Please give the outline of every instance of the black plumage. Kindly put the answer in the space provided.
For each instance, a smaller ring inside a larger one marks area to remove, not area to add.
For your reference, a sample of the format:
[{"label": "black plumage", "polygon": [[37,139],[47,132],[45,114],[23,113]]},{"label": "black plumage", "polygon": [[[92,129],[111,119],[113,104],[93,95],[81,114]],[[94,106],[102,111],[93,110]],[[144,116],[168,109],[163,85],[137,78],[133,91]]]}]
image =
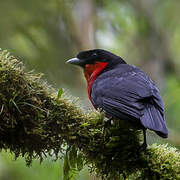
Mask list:
[{"label": "black plumage", "polygon": [[101,108],[106,112],[107,116],[110,116],[118,118],[130,120],[136,122],[140,121],[144,127],[154,131],[163,138],[167,137],[168,133],[164,118],[164,108],[162,100],[159,91],[154,84],[150,79],[143,71],[136,67],[126,64],[119,64],[114,67],[109,69],[105,69],[105,71],[100,74],[94,82],[92,88],[91,93],[91,97],[93,105],[97,108]]},{"label": "black plumage", "polygon": [[84,73],[87,80],[88,86],[88,91],[89,97],[91,101],[95,108],[98,108],[104,111],[107,117],[114,118],[118,118],[124,120],[131,121],[135,123],[140,125],[143,130],[144,138],[144,142],[143,144],[146,148],[146,135],[145,130],[149,129],[155,132],[160,136],[164,138],[168,138],[168,130],[165,122],[163,101],[162,101],[159,90],[157,88],[150,78],[140,69],[135,66],[129,65],[120,57],[110,52],[100,49],[95,49],[93,50],[83,51],[78,54],[76,58],[71,59],[66,62],[80,66],[84,69]]}]

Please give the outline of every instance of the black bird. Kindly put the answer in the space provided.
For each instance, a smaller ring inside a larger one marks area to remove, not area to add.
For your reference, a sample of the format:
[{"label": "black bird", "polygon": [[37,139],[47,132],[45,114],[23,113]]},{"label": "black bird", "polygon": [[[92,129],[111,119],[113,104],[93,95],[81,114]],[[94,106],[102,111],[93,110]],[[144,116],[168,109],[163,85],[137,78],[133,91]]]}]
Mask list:
[{"label": "black bird", "polygon": [[164,115],[164,107],[159,91],[155,85],[149,77],[140,69],[132,65],[127,64],[122,58],[110,52],[100,49],[95,49],[93,50],[83,51],[78,54],[76,58],[71,59],[66,62],[68,63],[78,65],[83,68],[85,77],[87,81],[88,87],[88,92],[89,98],[95,108],[99,108],[104,111],[107,117],[117,118],[130,121],[141,124],[143,130],[144,138],[144,142],[141,149],[145,149],[147,145],[146,142],[146,129],[149,129],[153,131],[163,138],[168,138],[168,130],[165,122]]}]

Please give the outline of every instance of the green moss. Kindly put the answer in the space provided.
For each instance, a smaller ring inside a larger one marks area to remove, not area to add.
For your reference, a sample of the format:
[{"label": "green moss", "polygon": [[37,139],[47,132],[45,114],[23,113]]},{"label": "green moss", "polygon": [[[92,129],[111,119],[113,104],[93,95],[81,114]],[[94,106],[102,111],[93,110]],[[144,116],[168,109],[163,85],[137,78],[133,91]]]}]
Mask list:
[{"label": "green moss", "polygon": [[166,145],[161,145],[153,144],[148,150],[146,154],[147,168],[143,169],[145,173],[149,171],[156,179],[160,178],[161,179],[172,179],[172,180],[176,179],[180,179],[180,154],[177,150],[176,148],[169,147]]},{"label": "green moss", "polygon": [[[0,149],[10,149],[11,152],[14,153],[16,158],[20,156],[24,156],[28,165],[35,159],[39,158],[42,161],[48,153],[51,156],[55,154],[60,159],[59,153],[63,153],[65,145],[76,150],[73,152],[78,152],[85,163],[89,165],[91,171],[95,171],[103,179],[122,179],[126,177],[130,179],[145,179],[149,177],[164,179],[178,179],[180,174],[179,165],[180,161],[179,154],[176,150],[165,146],[160,146],[154,145],[150,147],[143,153],[137,155],[137,151],[141,144],[141,131],[131,123],[118,120],[113,120],[112,125],[105,124],[104,118],[104,114],[96,111],[89,112],[85,112],[70,99],[65,97],[63,90],[56,91],[45,82],[41,80],[42,75],[24,71],[23,64],[13,57],[9,55],[7,51],[0,51],[0,138]],[[74,166],[74,160],[71,152],[70,159]],[[80,170],[82,163],[77,164]]]}]

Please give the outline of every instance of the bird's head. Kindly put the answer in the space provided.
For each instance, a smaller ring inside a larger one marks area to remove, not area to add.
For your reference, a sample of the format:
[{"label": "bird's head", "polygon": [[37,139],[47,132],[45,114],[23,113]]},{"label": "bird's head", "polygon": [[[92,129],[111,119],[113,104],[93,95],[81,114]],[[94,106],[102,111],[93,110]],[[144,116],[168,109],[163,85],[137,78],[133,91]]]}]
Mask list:
[{"label": "bird's head", "polygon": [[91,77],[92,73],[95,72],[99,73],[107,67],[109,67],[113,66],[117,64],[122,64],[126,63],[123,59],[116,55],[112,53],[105,50],[99,49],[94,49],[92,50],[82,51],[78,53],[76,57],[68,60],[66,63],[67,63],[80,66],[81,67],[84,69],[84,73],[87,80]]},{"label": "bird's head", "polygon": [[87,64],[89,64],[90,65],[98,63],[106,63],[110,64],[115,62],[118,63],[125,63],[125,61],[118,56],[108,51],[101,49],[94,49],[92,50],[82,51],[78,53],[76,57],[68,60],[67,63],[77,65],[83,67],[84,69]]}]

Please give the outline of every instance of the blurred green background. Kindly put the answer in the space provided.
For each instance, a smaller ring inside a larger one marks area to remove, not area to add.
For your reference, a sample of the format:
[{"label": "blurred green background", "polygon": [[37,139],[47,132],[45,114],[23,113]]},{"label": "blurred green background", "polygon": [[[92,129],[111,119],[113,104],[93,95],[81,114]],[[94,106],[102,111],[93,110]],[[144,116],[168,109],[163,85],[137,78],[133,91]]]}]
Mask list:
[{"label": "blurred green background", "polygon": [[[161,92],[165,104],[166,114],[166,119],[170,132],[169,139],[162,143],[168,143],[180,148],[180,25],[179,20],[180,10],[180,0],[115,0],[111,1],[103,0],[33,0],[29,1],[25,0],[0,0],[0,48],[8,50],[19,59],[23,60],[28,70],[33,70],[44,73],[44,78],[57,89],[64,87],[68,93],[80,98],[80,103],[84,108],[88,109],[92,108],[87,99],[86,88],[86,84],[80,69],[65,64],[66,60],[75,56],[81,50],[96,48],[103,48],[113,52],[125,59],[128,63],[136,65],[140,67],[155,81]],[[25,180],[32,179],[36,180],[40,179],[49,180],[49,179],[58,180],[62,179],[62,162],[58,161],[54,162],[49,158],[40,165],[38,161],[33,163],[31,168],[26,167],[23,158],[13,162],[13,157],[10,153],[0,152],[0,180]],[[89,174],[86,167],[76,179],[83,180],[94,179],[96,178]],[[155,134],[149,133],[149,143],[156,142],[162,142]]]}]

